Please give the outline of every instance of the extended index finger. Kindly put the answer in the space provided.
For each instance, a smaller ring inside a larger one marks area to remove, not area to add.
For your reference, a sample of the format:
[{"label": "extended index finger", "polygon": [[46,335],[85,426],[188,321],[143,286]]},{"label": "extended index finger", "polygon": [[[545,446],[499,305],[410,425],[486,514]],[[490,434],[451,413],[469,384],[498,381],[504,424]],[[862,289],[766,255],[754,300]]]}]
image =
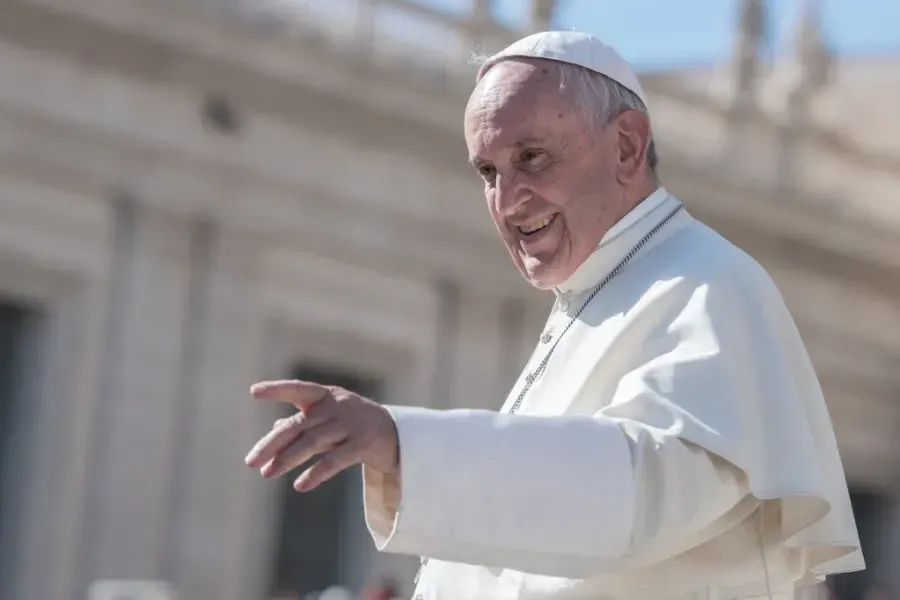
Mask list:
[{"label": "extended index finger", "polygon": [[250,394],[256,399],[272,400],[280,402],[293,404],[299,407],[313,404],[329,396],[331,388],[317,383],[297,380],[281,380],[255,383],[250,389]]}]

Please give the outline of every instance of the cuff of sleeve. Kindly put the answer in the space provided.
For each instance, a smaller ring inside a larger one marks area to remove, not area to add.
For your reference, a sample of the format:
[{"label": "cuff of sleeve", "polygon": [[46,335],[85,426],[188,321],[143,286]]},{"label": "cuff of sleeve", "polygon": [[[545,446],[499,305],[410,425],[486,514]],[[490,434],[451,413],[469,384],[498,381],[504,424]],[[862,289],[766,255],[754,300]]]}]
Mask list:
[{"label": "cuff of sleeve", "polygon": [[588,417],[536,417],[467,410],[441,411],[409,407],[389,407],[398,431],[401,462],[401,481],[391,481],[370,469],[364,470],[366,522],[379,550],[467,562],[480,553],[477,549],[529,553],[537,551],[582,557],[613,558],[626,553],[632,534],[634,488],[630,446],[623,432],[614,422]]},{"label": "cuff of sleeve", "polygon": [[364,511],[366,524],[378,550],[385,550],[396,529],[399,512],[400,482],[398,477],[386,474],[369,467],[363,466],[364,502]]}]

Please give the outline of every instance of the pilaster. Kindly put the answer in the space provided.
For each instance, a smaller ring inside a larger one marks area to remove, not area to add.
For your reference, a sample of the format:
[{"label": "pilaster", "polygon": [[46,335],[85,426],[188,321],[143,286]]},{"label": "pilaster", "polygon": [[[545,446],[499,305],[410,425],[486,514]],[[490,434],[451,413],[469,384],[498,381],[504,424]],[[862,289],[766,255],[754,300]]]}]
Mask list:
[{"label": "pilaster", "polygon": [[166,524],[166,493],[172,456],[175,410],[179,397],[178,383],[182,376],[182,337],[187,313],[190,273],[191,229],[188,223],[124,199],[119,206],[113,252],[115,261],[110,273],[111,286],[103,386],[91,426],[92,443],[82,539],[83,557],[80,570],[83,588],[99,578],[152,579],[159,576],[159,560]]},{"label": "pilaster", "polygon": [[457,327],[455,360],[449,404],[445,408],[478,408],[495,410],[500,408],[505,398],[500,392],[505,375],[503,354],[505,349],[501,324],[503,303],[501,298],[480,294],[464,288],[459,295],[459,311]]},{"label": "pilaster", "polygon": [[109,240],[112,222],[110,207],[95,190],[78,189],[0,169],[0,293],[34,307],[36,319],[31,323],[28,347],[23,349],[27,373],[23,398],[27,400],[16,425],[17,436],[14,460],[19,470],[9,492],[18,496],[14,502],[23,509],[14,516],[20,533],[12,546],[19,558],[16,567],[20,598],[68,598],[79,551],[79,536],[82,519],[90,423],[96,401],[102,360]]},{"label": "pilaster", "polygon": [[265,510],[264,504],[254,505],[252,487],[258,483],[253,472],[243,466],[243,456],[259,435],[257,410],[246,391],[258,376],[259,356],[263,343],[264,325],[259,285],[261,245],[252,237],[207,222],[195,254],[194,271],[199,280],[193,292],[191,318],[186,332],[191,343],[182,354],[188,370],[179,389],[178,434],[168,466],[172,476],[168,505],[170,510],[168,534],[164,553],[167,576],[175,581],[180,597],[238,600],[259,595],[248,575],[246,547],[250,540],[245,525],[248,512]]}]

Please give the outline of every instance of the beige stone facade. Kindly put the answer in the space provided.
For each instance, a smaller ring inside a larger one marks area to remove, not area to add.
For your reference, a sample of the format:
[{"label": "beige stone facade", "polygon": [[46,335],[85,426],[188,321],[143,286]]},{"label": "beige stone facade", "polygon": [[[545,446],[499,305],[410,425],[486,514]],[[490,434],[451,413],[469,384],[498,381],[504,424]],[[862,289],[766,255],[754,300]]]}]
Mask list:
[{"label": "beige stone facade", "polygon": [[[244,390],[257,378],[287,376],[302,367],[357,373],[378,381],[383,401],[441,407],[497,407],[535,339],[551,300],[523,284],[494,235],[475,180],[466,170],[460,123],[471,75],[460,51],[485,38],[496,46],[516,35],[493,24],[432,18],[451,38],[454,54],[438,53],[410,66],[365,17],[343,33],[287,24],[304,16],[243,9],[241,3],[162,0],[5,0],[0,21],[0,290],[15,337],[14,367],[3,390],[3,419],[15,425],[4,442],[1,597],[18,599],[82,599],[95,579],[169,580],[183,600],[257,600],[270,593],[283,514],[281,494],[242,466],[243,454],[278,413],[249,401]],[[728,69],[646,76],[667,185],[690,209],[761,260],[777,280],[796,316],[825,386],[853,485],[891,492],[900,461],[893,439],[900,423],[900,150],[896,115],[885,109],[861,128],[856,92],[861,81],[886,79],[894,64],[843,64],[802,127],[779,111],[779,89],[794,89],[773,75],[754,110],[734,111]],[[356,484],[348,483],[340,539],[340,578],[355,587],[379,572],[410,578],[416,560],[375,555],[361,527]],[[878,107],[900,105],[896,76],[890,99],[877,98]]]}]

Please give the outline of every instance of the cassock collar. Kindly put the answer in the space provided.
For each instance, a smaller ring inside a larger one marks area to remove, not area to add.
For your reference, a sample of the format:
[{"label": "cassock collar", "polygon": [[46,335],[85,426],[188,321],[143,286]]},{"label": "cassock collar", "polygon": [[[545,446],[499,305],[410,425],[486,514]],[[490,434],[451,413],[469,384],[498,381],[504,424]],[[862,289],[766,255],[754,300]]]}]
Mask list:
[{"label": "cassock collar", "polygon": [[622,245],[634,244],[663,218],[662,214],[655,216],[658,208],[675,200],[662,186],[638,204],[622,218],[605,234],[597,248],[576,270],[567,280],[554,289],[556,296],[578,294],[596,285],[615,265],[615,263],[632,248],[622,248]]}]

